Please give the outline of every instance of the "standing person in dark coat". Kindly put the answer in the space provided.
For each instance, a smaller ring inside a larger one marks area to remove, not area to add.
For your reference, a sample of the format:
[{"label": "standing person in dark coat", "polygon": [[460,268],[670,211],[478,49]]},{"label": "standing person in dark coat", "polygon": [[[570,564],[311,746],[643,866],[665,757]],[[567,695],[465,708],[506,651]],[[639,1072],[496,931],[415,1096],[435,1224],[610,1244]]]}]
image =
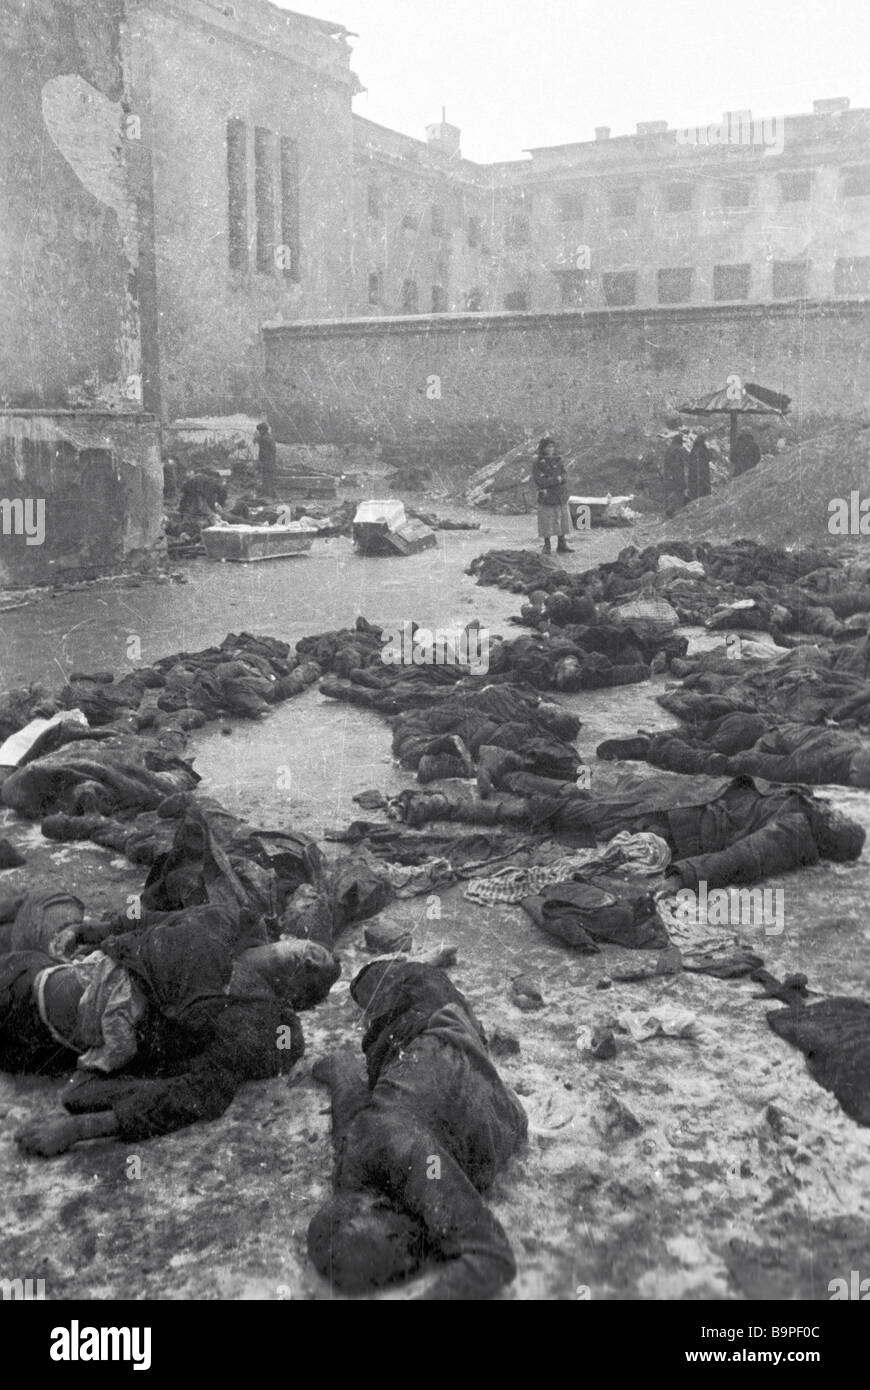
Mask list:
[{"label": "standing person in dark coat", "polygon": [[687,496],[686,473],[686,454],[683,446],[681,434],[677,434],[670,440],[664,458],[663,471],[665,515],[671,517],[686,504]]},{"label": "standing person in dark coat", "polygon": [[554,440],[548,435],[539,442],[533,467],[533,480],[538,490],[538,534],[543,540],[543,554],[551,553],[550,536],[557,536],[557,553],[567,553],[571,550],[565,539],[570,530],[571,522],[567,503],[569,496],[566,471],[558,454]]},{"label": "standing person in dark coat", "polygon": [[267,422],[262,422],[257,427],[255,442],[258,448],[258,456],[260,472],[260,486],[265,496],[274,497],[277,490],[277,455],[276,442]]},{"label": "standing person in dark coat", "polygon": [[732,466],[732,475],[736,478],[757,465],[761,458],[761,450],[753,435],[748,429],[744,429],[738,434],[731,460]]},{"label": "standing person in dark coat", "polygon": [[687,461],[687,492],[689,501],[711,495],[711,480],[710,471],[711,453],[707,446],[703,431],[699,431],[693,444]]}]

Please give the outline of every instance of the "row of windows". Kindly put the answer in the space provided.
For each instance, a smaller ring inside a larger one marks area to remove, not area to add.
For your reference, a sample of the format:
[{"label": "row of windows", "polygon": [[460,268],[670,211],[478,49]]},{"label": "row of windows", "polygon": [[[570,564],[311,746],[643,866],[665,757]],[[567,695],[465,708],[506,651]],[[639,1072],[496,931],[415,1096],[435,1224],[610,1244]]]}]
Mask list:
[{"label": "row of windows", "polygon": [[[774,299],[807,298],[809,285],[809,263],[805,261],[773,261],[770,293]],[[748,300],[751,289],[751,266],[747,264],[713,266],[713,300],[721,302]],[[870,256],[835,261],[834,293],[839,296],[870,294]],[[691,267],[660,269],[657,273],[658,303],[663,304],[679,304],[692,302],[694,271]],[[635,271],[603,272],[601,279],[603,297],[607,306],[624,307],[637,303],[637,275]],[[589,278],[580,271],[559,272],[563,305],[577,305],[582,302]]]},{"label": "row of windows", "polygon": [[[781,203],[809,202],[812,194],[814,176],[811,170],[779,174],[778,181]],[[694,207],[697,184],[680,182],[664,185],[662,203],[665,212],[678,213],[690,211]],[[734,179],[723,182],[720,187],[721,206],[725,209],[747,208],[752,203],[753,185],[749,180]],[[609,209],[612,217],[622,219],[636,217],[639,199],[639,188],[625,187],[611,191]],[[870,166],[843,171],[841,189],[843,197],[870,196]],[[584,218],[585,195],[579,191],[569,191],[556,197],[557,219],[564,221],[579,221]]]},{"label": "row of windows", "polygon": [[[814,178],[813,171],[793,171],[777,176],[781,203],[801,203],[811,200]],[[664,186],[662,200],[663,210],[674,215],[691,211],[695,205],[697,183],[675,182]],[[727,211],[751,207],[754,186],[751,180],[727,179],[720,186],[720,206]],[[616,220],[631,220],[637,216],[641,190],[635,186],[625,186],[610,191],[609,213]],[[559,221],[583,221],[587,199],[581,190],[569,190],[556,197],[556,216]],[[844,197],[870,196],[870,166],[863,166],[842,172],[841,192]],[[505,225],[505,241],[511,245],[528,245],[530,238],[530,222],[527,210],[509,213]],[[443,236],[447,230],[447,216],[443,204],[433,203],[429,211],[430,232],[434,236]],[[381,219],[384,214],[383,191],[372,181],[368,187],[368,210],[371,217]],[[469,217],[465,226],[468,247],[475,248],[481,245],[482,223],[480,217]],[[416,232],[420,220],[412,215],[405,215],[402,226]],[[516,201],[528,210],[529,199],[524,197]]]},{"label": "row of windows", "polygon": [[296,282],[300,279],[299,207],[299,166],[297,141],[257,126],[253,133],[254,192],[253,209],[249,208],[249,131],[244,120],[232,118],[227,125],[228,226],[230,268],[239,271],[250,270],[252,242],[250,226],[253,212],[253,246],[256,271],[270,275],[280,274]]},{"label": "row of windows", "polygon": [[[400,313],[405,314],[416,314],[427,311],[421,308],[418,282],[413,279],[404,279],[402,287]],[[384,296],[383,273],[379,270],[370,272],[368,279],[368,294],[369,304],[373,306],[384,306]],[[431,285],[429,313],[444,313],[449,311],[449,302],[446,287],[440,283]],[[463,295],[465,311],[479,313],[482,309],[482,294],[479,288],[474,288]]]},{"label": "row of windows", "polygon": [[[747,264],[713,266],[713,301],[720,302],[748,300],[751,288],[751,266]],[[807,298],[809,263],[799,262],[773,262],[772,273],[772,298],[777,299]],[[690,267],[660,269],[657,273],[658,302],[664,306],[692,302],[695,270]],[[836,261],[834,292],[838,295],[870,295],[870,256]],[[631,307],[637,300],[637,273],[633,271],[604,272],[601,278],[603,298],[608,307]],[[447,290],[440,284],[432,285],[429,311],[421,307],[417,281],[407,278],[402,285],[401,312],[407,314],[448,312]],[[591,278],[579,271],[559,271],[558,275],[563,306],[580,306]],[[503,308],[507,311],[527,311],[530,307],[528,291],[516,290],[504,295]],[[379,270],[369,274],[369,301],[371,305],[383,306],[383,275]],[[476,288],[463,295],[465,311],[480,312],[482,308],[482,292]]]},{"label": "row of windows", "polygon": [[[465,222],[465,229],[467,245],[471,249],[486,249],[483,245],[483,222],[480,216],[469,216]],[[442,237],[448,231],[446,213],[442,204],[431,204],[429,211],[429,228],[432,236]],[[369,184],[368,214],[373,218],[382,219],[384,212],[383,196],[376,185]],[[419,230],[421,219],[413,214],[404,214],[401,224],[403,229],[415,232]]]},{"label": "row of windows", "polygon": [[[805,261],[774,261],[772,268],[771,292],[774,299],[798,299],[808,297],[809,263]],[[751,289],[751,266],[747,264],[713,266],[713,301],[720,302],[748,300]],[[839,296],[870,295],[870,256],[837,260],[835,264],[834,293]],[[663,305],[692,303],[695,270],[691,267],[661,268],[657,273],[658,302]],[[601,284],[604,301],[610,307],[629,307],[637,303],[637,276],[635,270],[602,273]],[[417,280],[405,279],[402,286],[401,312],[407,314],[448,312],[448,293],[442,283],[432,285],[429,310],[421,306]],[[578,307],[584,302],[591,278],[584,272],[571,270],[557,272],[564,307]],[[384,306],[383,273],[379,270],[369,273],[368,288],[369,303],[374,306]],[[505,294],[502,307],[510,312],[529,310],[529,294],[522,289]],[[463,296],[465,311],[481,312],[482,292],[475,287]]]},{"label": "row of windows", "polygon": [[[695,205],[696,183],[669,183],[663,189],[662,206],[665,213],[690,213]],[[807,203],[812,196],[813,172],[780,175],[780,195],[782,203]],[[753,184],[745,179],[727,179],[720,188],[720,206],[729,211],[752,206]],[[638,215],[639,188],[616,188],[610,194],[610,217],[617,221],[630,221]],[[529,211],[516,211],[504,220],[504,242],[508,246],[528,246],[531,242],[531,221]],[[566,192],[556,197],[556,216],[558,221],[581,222],[585,214],[585,194],[580,192]],[[847,197],[870,196],[870,166],[844,174],[843,193]],[[444,236],[449,229],[442,203],[434,203],[429,210],[429,230],[432,236]],[[482,244],[482,217],[468,217],[466,221],[466,241],[471,250],[486,249]],[[381,218],[384,213],[384,200],[376,184],[368,185],[368,210],[373,217]],[[402,219],[402,227],[416,232],[421,219],[407,213]]]}]

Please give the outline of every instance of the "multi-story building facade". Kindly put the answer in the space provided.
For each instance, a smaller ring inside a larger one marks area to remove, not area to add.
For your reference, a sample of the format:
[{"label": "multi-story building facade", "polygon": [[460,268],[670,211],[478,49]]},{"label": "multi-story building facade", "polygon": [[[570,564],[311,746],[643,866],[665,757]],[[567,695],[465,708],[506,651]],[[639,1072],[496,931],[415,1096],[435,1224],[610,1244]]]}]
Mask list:
[{"label": "multi-story building facade", "polygon": [[[714,125],[686,131],[669,130],[665,122],[640,123],[636,135],[611,138],[608,128],[599,128],[593,141],[530,150],[528,159],[483,167],[460,158],[458,129],[444,124],[431,128],[428,145],[355,119],[355,280],[360,313],[391,313],[570,309],[845,298],[870,295],[870,110],[850,110],[847,98],[816,101],[813,114],[757,119],[749,112],[730,112]],[[428,204],[443,206],[436,233]],[[417,286],[417,295],[402,293],[406,280]]]},{"label": "multi-story building facade", "polygon": [[[6,162],[6,236],[0,243],[1,297],[10,321],[2,337],[5,400],[11,405],[67,401],[149,412],[163,419],[263,407],[262,326],[313,319],[571,310],[861,298],[870,295],[870,114],[838,99],[816,102],[813,113],[754,123],[745,111],[703,131],[670,131],[662,121],[640,124],[637,133],[533,150],[515,161],[485,165],[462,158],[459,130],[442,116],[419,141],[352,114],[358,90],[346,29],[257,0],[47,0],[38,7],[18,7],[0,22],[0,57],[9,80],[0,111],[5,148],[22,152]],[[56,184],[43,182],[35,220],[29,214],[45,148]],[[26,59],[41,54],[45,78]]]},{"label": "multi-story building facade", "polygon": [[344,27],[291,12],[260,0],[126,0],[131,100],[153,154],[153,228],[160,355],[160,394],[164,416],[223,411],[230,402],[251,404],[258,392],[260,328],[263,322],[323,316],[341,317],[356,308],[351,280],[353,155],[352,98],[360,86],[350,68],[350,51]]},{"label": "multi-story building facade", "polygon": [[522,225],[522,202],[514,209],[516,170],[522,179],[523,164],[482,166],[462,158],[459,147],[459,129],[443,120],[427,128],[427,141],[413,139],[359,117],[354,117],[354,281],[359,312],[378,314],[420,314],[491,310],[503,307],[527,308],[528,286],[528,225]]},{"label": "multi-story building facade", "polygon": [[750,111],[726,113],[721,123],[687,131],[667,130],[663,122],[638,126],[637,135],[611,139],[603,129],[592,143],[531,151],[527,187],[533,205],[531,271],[535,308],[584,307],[594,308],[844,298],[870,294],[870,110],[849,110],[848,99],[816,101],[813,114],[754,120]]}]

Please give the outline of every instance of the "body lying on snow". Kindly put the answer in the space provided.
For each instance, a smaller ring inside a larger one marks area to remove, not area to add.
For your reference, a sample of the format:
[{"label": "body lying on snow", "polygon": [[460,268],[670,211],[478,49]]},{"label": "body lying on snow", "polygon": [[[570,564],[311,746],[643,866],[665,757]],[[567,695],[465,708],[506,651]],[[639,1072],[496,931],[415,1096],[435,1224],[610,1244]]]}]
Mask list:
[{"label": "body lying on snow", "polygon": [[863,828],[821,799],[797,788],[762,785],[745,776],[733,779],[691,778],[665,773],[645,778],[618,773],[604,789],[599,776],[595,796],[573,784],[516,771],[514,762],[495,753],[486,761],[485,778],[488,795],[481,797],[464,785],[444,784],[437,790],[407,790],[389,802],[392,817],[414,827],[434,821],[456,821],[479,825],[508,825],[586,843],[610,839],[620,831],[651,832],[665,840],[673,859],[665,886],[695,888],[702,879],[711,887],[746,884],[826,859],[845,863],[859,858],[866,838]]},{"label": "body lying on snow", "polygon": [[[870,608],[870,574],[865,564],[843,561],[828,552],[787,552],[741,540],[721,545],[675,541],[640,550],[630,545],[612,562],[573,575],[526,551],[493,551],[474,560],[468,570],[483,584],[492,584],[529,595],[521,611],[521,621],[542,631],[571,635],[571,628],[631,624],[622,610],[627,601],[660,599],[672,606],[681,625],[704,624],[713,631],[767,632],[779,647],[801,647],[809,633],[832,639],[862,636]],[[680,655],[667,653],[667,666]]]},{"label": "body lying on snow", "polygon": [[81,929],[80,905],[69,899],[65,924],[55,897],[26,898],[14,922],[14,950],[0,956],[0,1069],[20,1073],[61,1074],[75,1068],[75,1079],[63,1094],[67,1116],[32,1123],[15,1136],[24,1153],[53,1156],[91,1137],[116,1137],[126,1142],[143,1140],[223,1115],[240,1083],[287,1072],[304,1053],[304,1039],[296,1012],[322,1001],[341,973],[338,959],[316,943],[297,941],[268,942],[257,919],[209,905],[146,917],[138,930],[103,939],[97,948],[73,955]]},{"label": "body lying on snow", "polygon": [[488,1298],[513,1279],[517,1269],[507,1236],[480,1196],[527,1137],[527,1117],[518,1099],[502,1080],[489,1058],[484,1031],[468,1004],[442,971],[431,966],[386,960],[367,965],[351,983],[352,996],[364,1012],[367,1029],[362,1045],[367,1068],[367,1085],[354,1054],[342,1053],[315,1063],[314,1076],[331,1088],[335,1166],[335,1195],[314,1217],[308,1230],[308,1252],[318,1271],[345,1293],[363,1293],[419,1271],[429,1257],[438,1260],[438,1278],[421,1296],[433,1300]]},{"label": "body lying on snow", "polygon": [[819,1085],[833,1093],[847,1115],[861,1125],[870,1127],[870,1004],[858,998],[835,996],[812,1003],[807,1002],[806,976],[787,976],[781,984],[763,968],[751,977],[764,985],[765,997],[778,999],[788,1007],[767,1014],[767,1019],[772,1031],[804,1053],[810,1073]]},{"label": "body lying on snow", "polygon": [[[534,684],[571,690],[630,682],[666,668],[685,679],[681,688],[660,694],[658,703],[682,720],[684,729],[638,740],[608,740],[598,756],[645,758],[659,768],[688,773],[745,774],[789,783],[870,785],[870,639],[867,634],[870,605],[870,572],[865,564],[843,561],[825,552],[799,554],[739,541],[719,546],[681,542],[639,550],[629,546],[616,561],[578,575],[555,570],[527,552],[489,552],[470,566],[480,581],[525,590],[530,596],[521,620],[549,634],[547,640],[519,638],[510,655],[511,671]],[[629,620],[613,623],[627,599],[666,599],[678,621],[728,633],[731,646],[685,658],[685,638],[638,633]],[[779,647],[754,646],[749,660],[727,659],[740,654],[739,632],[770,633]],[[722,743],[718,723],[733,714]],[[807,645],[809,632],[821,640]]]},{"label": "body lying on snow", "polygon": [[870,741],[852,732],[766,717],[738,711],[711,722],[711,732],[705,736],[668,732],[622,740],[610,740],[599,746],[597,756],[604,759],[641,758],[664,770],[716,776],[742,774],[782,783],[813,785],[839,785],[870,788]]}]

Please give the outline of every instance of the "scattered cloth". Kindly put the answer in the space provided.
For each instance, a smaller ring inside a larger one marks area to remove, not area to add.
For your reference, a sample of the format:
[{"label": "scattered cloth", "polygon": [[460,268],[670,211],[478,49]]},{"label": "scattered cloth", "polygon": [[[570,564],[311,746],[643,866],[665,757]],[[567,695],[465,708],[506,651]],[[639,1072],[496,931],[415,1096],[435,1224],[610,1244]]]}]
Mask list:
[{"label": "scattered cloth", "polygon": [[590,954],[597,953],[601,942],[637,949],[653,949],[668,946],[667,933],[656,916],[653,898],[611,877],[598,876],[590,881],[561,883],[547,888],[542,896],[533,896],[524,900],[523,907],[541,929],[575,949]]},{"label": "scattered cloth", "polygon": [[525,899],[539,894],[548,886],[561,883],[572,878],[576,871],[602,862],[600,853],[595,849],[578,851],[553,864],[532,866],[524,868],[510,866],[495,871],[488,877],[471,879],[466,886],[464,895],[466,899],[485,905],[519,903]]},{"label": "scattered cloth", "polygon": [[690,1011],[673,1005],[663,1004],[647,1012],[624,1012],[618,1015],[617,1022],[620,1027],[630,1034],[634,1041],[639,1042],[658,1036],[666,1036],[707,1043],[716,1040],[716,1032],[700,1020]]}]

